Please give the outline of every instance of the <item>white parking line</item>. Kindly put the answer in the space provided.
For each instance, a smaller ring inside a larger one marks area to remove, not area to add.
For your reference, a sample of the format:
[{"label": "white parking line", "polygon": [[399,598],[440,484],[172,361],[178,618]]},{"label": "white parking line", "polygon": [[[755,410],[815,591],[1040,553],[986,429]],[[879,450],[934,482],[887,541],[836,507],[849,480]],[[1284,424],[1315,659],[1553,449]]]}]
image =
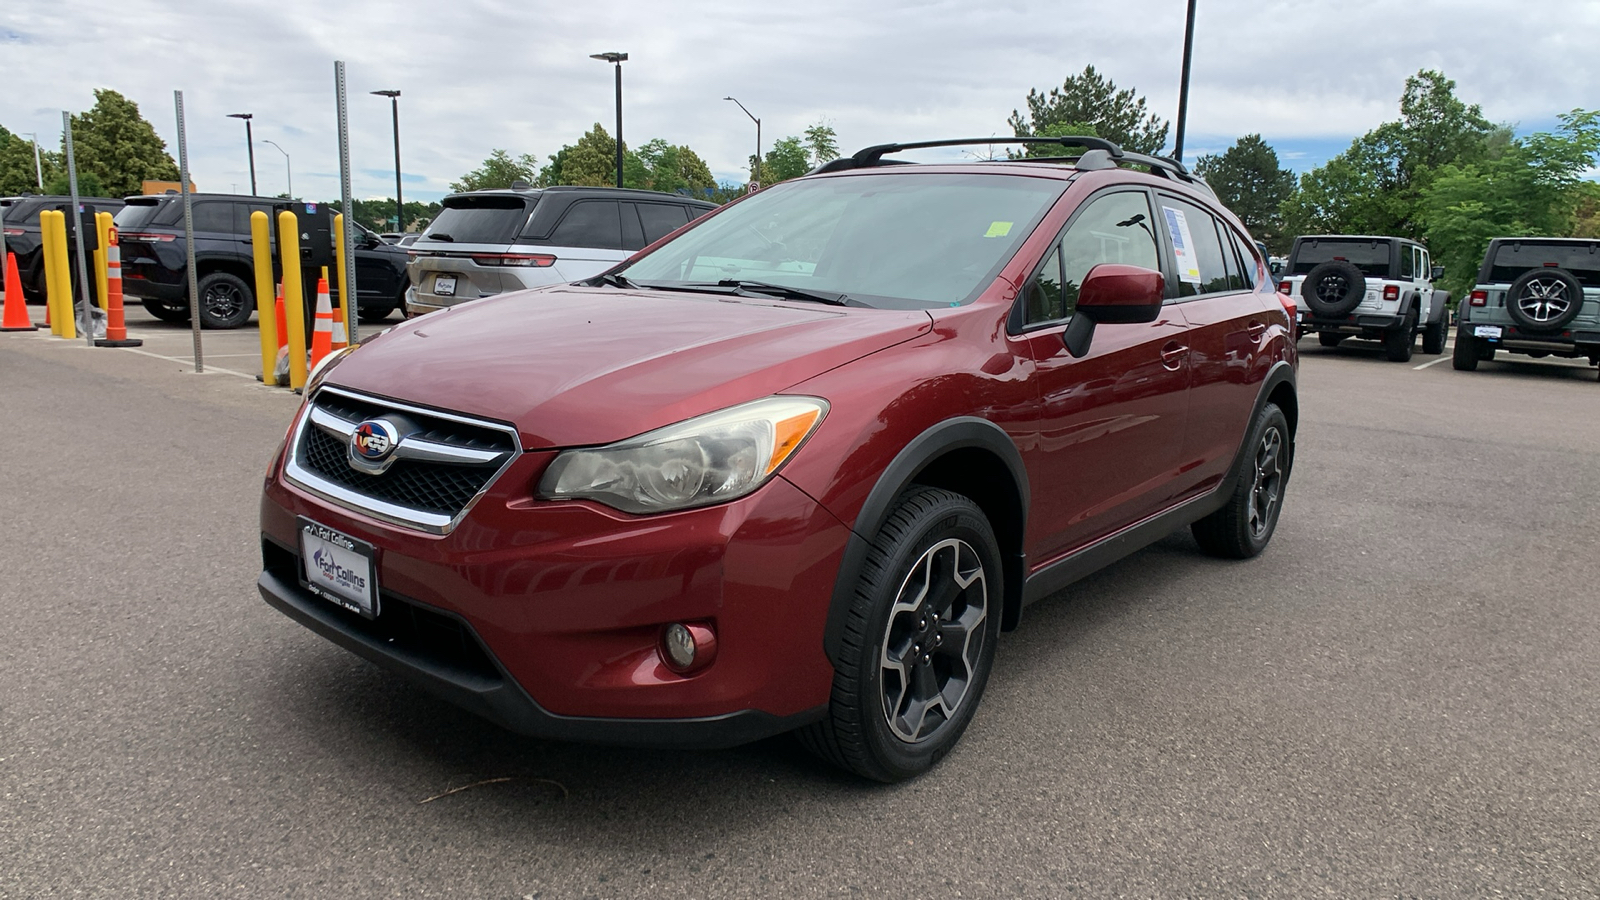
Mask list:
[{"label": "white parking line", "polygon": [[[193,367],[193,357],[176,357],[153,353],[135,348],[119,348],[123,351],[187,365]],[[215,366],[207,366],[205,372],[216,372],[252,380],[256,380],[254,375],[239,372]]]},{"label": "white parking line", "polygon": [[1448,356],[1441,356],[1441,357],[1432,361],[1413,367],[1413,370],[1422,370],[1446,361],[1451,358]]}]

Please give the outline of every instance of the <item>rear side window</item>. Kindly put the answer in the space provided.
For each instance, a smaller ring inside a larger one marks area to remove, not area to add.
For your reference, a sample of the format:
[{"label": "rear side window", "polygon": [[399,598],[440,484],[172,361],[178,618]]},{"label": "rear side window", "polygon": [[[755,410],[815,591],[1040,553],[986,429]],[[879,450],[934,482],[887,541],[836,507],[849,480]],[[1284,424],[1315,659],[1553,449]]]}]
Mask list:
[{"label": "rear side window", "polygon": [[144,199],[137,198],[130,200],[114,217],[115,226],[121,231],[136,231],[146,226],[154,224],[162,203],[160,199]]},{"label": "rear side window", "polygon": [[206,202],[193,205],[193,231],[201,232],[234,233],[233,204],[224,202]]},{"label": "rear side window", "polygon": [[530,205],[522,197],[506,195],[465,196],[447,197],[439,214],[428,228],[425,237],[459,243],[494,244],[510,244],[525,223]]},{"label": "rear side window", "polygon": [[1308,237],[1296,245],[1291,262],[1291,275],[1307,275],[1316,265],[1333,260],[1347,261],[1356,265],[1368,278],[1389,278],[1391,272],[1390,247],[1389,242],[1378,240],[1321,239]]},{"label": "rear side window", "polygon": [[689,220],[684,207],[676,204],[656,203],[636,203],[644,234],[644,239],[647,244],[652,243],[674,230],[686,224]]},{"label": "rear side window", "polygon": [[1210,213],[1190,203],[1168,196],[1162,196],[1160,200],[1163,217],[1173,251],[1179,298],[1230,290],[1229,277],[1216,222]]},{"label": "rear side window", "polygon": [[17,225],[38,226],[40,213],[49,206],[46,202],[38,200],[20,200],[4,205],[3,216],[6,225]]},{"label": "rear side window", "polygon": [[1529,241],[1516,241],[1501,244],[1491,250],[1491,256],[1479,280],[1490,282],[1511,282],[1531,268],[1558,267],[1571,272],[1584,287],[1600,287],[1600,242],[1576,243],[1544,243]]},{"label": "rear side window", "polygon": [[608,200],[580,200],[571,205],[553,231],[548,241],[550,245],[604,249],[623,249],[621,220],[618,201]]},{"label": "rear side window", "polygon": [[1410,279],[1415,277],[1416,269],[1416,262],[1413,252],[1413,248],[1409,246],[1401,246],[1399,255],[1400,257],[1400,272],[1399,277],[1403,279]]},{"label": "rear side window", "polygon": [[233,204],[235,218],[234,229],[235,233],[245,235],[251,235],[251,215],[257,211],[263,212],[268,216],[269,234],[274,226],[273,221],[274,212],[270,206],[258,204]]}]

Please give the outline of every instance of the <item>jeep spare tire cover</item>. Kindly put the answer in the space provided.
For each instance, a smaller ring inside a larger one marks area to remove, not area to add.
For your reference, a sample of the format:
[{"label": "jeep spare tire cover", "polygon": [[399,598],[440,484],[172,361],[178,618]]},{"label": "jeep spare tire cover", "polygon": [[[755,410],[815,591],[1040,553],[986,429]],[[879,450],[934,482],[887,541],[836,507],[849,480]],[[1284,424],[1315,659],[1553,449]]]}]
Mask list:
[{"label": "jeep spare tire cover", "polygon": [[1366,288],[1365,277],[1360,268],[1350,262],[1335,260],[1322,263],[1311,269],[1301,286],[1301,295],[1316,315],[1324,317],[1338,317],[1347,315],[1358,306],[1365,294]]},{"label": "jeep spare tire cover", "polygon": [[1572,273],[1564,269],[1551,267],[1531,269],[1514,280],[1508,288],[1505,304],[1507,312],[1518,325],[1527,330],[1544,331],[1559,329],[1570,323],[1581,311],[1584,301],[1582,285]]}]

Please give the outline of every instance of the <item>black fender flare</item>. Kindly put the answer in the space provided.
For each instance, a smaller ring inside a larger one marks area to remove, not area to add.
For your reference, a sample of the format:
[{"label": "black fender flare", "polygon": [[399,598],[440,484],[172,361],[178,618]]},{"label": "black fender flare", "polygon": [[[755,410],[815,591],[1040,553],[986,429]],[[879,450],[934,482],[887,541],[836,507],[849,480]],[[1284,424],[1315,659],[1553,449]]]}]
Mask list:
[{"label": "black fender flare", "polygon": [[[845,620],[853,600],[854,591],[872,539],[889,516],[896,498],[934,461],[950,451],[976,447],[991,452],[1007,466],[1016,487],[1022,518],[1019,528],[1025,528],[1030,495],[1027,474],[1020,452],[1011,437],[995,423],[983,418],[967,416],[945,420],[926,429],[900,450],[876,481],[851,528],[828,609],[823,640],[824,650],[830,661],[837,665]],[[1022,582],[1027,569],[1020,548],[1002,548],[1003,581],[1005,594],[1003,627],[1013,627],[1020,604]]]},{"label": "black fender flare", "polygon": [[1295,454],[1295,438],[1298,428],[1298,391],[1295,367],[1286,360],[1278,360],[1269,370],[1259,391],[1234,461],[1223,481],[1212,496],[1219,498],[1218,509],[1232,494],[1235,486],[1247,467],[1251,465],[1250,449],[1247,445],[1250,430],[1257,418],[1278,388],[1286,384],[1295,397],[1295,408],[1283,410],[1290,425],[1291,436],[1283,479],[1284,487],[1288,482],[1293,469]]}]

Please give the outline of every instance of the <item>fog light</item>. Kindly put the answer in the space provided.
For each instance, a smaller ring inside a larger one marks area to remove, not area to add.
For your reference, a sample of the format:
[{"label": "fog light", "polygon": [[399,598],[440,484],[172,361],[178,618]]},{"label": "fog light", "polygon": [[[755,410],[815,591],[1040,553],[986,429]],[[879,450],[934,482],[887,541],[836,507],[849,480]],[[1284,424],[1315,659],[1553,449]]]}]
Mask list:
[{"label": "fog light", "polygon": [[715,634],[709,626],[702,624],[672,623],[665,628],[662,635],[661,648],[663,659],[669,668],[680,674],[684,674],[703,668],[711,662],[715,654],[716,646]]}]

